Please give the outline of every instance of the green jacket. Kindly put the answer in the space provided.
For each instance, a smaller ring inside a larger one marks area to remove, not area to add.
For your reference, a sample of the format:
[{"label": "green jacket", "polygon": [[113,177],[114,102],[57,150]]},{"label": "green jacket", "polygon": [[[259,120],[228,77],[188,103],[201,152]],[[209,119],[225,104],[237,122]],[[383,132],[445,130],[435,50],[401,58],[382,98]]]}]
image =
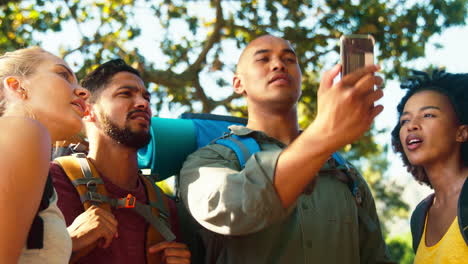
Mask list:
[{"label": "green jacket", "polygon": [[[358,206],[347,185],[341,180],[347,177],[341,172],[333,169],[334,164],[327,162],[320,173],[314,188],[307,188],[294,205],[287,209],[283,208],[272,183],[277,160],[285,145],[261,132],[238,126],[230,126],[231,131],[238,135],[249,135],[256,139],[262,150],[254,154],[247,162],[245,168],[241,170],[235,153],[230,149],[222,145],[212,144],[193,153],[187,158],[180,175],[180,188],[182,199],[192,215],[203,227],[200,233],[206,252],[205,263],[358,263],[391,263],[386,248],[381,232],[372,195],[364,180],[360,179],[363,200],[362,208],[374,222],[374,228],[370,228],[358,218]],[[294,177],[293,170],[290,177]]]}]

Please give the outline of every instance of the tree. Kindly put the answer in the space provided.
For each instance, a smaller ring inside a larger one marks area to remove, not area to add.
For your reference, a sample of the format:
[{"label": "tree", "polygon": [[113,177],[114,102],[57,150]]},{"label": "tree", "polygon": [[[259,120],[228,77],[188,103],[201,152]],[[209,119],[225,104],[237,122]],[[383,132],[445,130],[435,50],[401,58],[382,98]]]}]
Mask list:
[{"label": "tree", "polygon": [[[468,0],[438,1],[367,0],[357,1],[344,0],[304,1],[282,0],[278,1],[258,0],[247,1],[221,0],[200,1],[166,0],[153,1],[143,0],[100,0],[92,1],[70,0],[56,1],[31,0],[27,1],[2,1],[0,13],[1,21],[0,52],[40,43],[37,38],[38,34],[49,34],[67,29],[80,36],[80,42],[64,43],[61,52],[65,59],[75,61],[79,78],[98,64],[116,56],[123,58],[141,71],[144,79],[152,90],[155,100],[154,108],[156,115],[166,104],[172,108],[199,112],[226,111],[236,115],[246,115],[246,108],[240,105],[238,95],[232,93],[228,76],[235,70],[235,62],[232,53],[254,38],[267,33],[286,38],[294,44],[304,75],[302,100],[300,104],[300,124],[304,127],[314,119],[316,108],[316,94],[320,73],[339,59],[337,39],[343,34],[358,33],[372,33],[376,40],[377,61],[384,66],[386,78],[398,78],[406,76],[408,63],[412,60],[424,56],[425,46],[431,36],[449,27],[466,23]],[[376,144],[374,139],[377,134],[385,132],[372,129],[357,142],[345,148],[347,158],[360,162],[378,200],[384,201],[383,211],[391,215],[400,211],[407,212],[407,206],[398,199],[400,189],[382,185],[381,178],[387,167],[384,156],[386,149]],[[160,39],[141,33],[148,28],[158,28]],[[140,47],[152,41],[154,49],[149,50]],[[151,52],[160,51],[158,59],[150,59]]]},{"label": "tree", "polygon": [[398,259],[400,264],[409,264],[414,263],[414,259],[415,255],[412,248],[412,242],[411,233],[406,233],[408,234],[403,234],[399,236],[391,238],[392,239],[387,239],[387,247],[388,245],[390,255],[395,259]]}]

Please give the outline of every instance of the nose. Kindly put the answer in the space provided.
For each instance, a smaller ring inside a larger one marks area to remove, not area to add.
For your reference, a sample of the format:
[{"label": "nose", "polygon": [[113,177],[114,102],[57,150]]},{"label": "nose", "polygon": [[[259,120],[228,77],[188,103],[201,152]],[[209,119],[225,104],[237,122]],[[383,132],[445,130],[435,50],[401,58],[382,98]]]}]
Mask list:
[{"label": "nose", "polygon": [[85,100],[90,97],[90,92],[86,89],[80,86],[78,87],[74,90],[75,95],[76,95],[82,99]]},{"label": "nose", "polygon": [[282,59],[280,58],[274,58],[272,61],[272,70],[275,71],[286,71],[286,66]]},{"label": "nose", "polygon": [[408,121],[407,128],[408,131],[415,131],[420,129],[420,122],[419,118],[415,117],[417,118],[413,118],[412,120]]},{"label": "nose", "polygon": [[135,106],[136,108],[145,110],[149,108],[149,101],[147,99],[142,96],[138,96],[136,101]]}]

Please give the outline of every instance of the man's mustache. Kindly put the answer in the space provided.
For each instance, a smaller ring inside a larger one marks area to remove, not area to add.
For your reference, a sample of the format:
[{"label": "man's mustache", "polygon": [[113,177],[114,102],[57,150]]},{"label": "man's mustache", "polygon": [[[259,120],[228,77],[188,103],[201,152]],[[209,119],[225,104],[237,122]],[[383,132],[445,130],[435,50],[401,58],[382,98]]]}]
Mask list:
[{"label": "man's mustache", "polygon": [[130,110],[132,111],[128,112],[127,117],[128,120],[133,114],[140,112],[140,113],[144,113],[149,115],[148,111],[146,111],[139,109],[134,109],[136,110]]}]

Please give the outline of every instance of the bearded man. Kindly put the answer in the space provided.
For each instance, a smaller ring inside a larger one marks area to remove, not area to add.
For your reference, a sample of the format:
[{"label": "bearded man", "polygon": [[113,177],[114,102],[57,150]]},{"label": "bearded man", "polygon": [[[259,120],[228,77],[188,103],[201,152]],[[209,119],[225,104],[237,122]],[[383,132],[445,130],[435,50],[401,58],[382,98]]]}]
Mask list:
[{"label": "bearded man", "polygon": [[[88,100],[89,110],[84,120],[89,146],[88,157],[81,157],[93,173],[93,177],[99,176],[100,180],[93,180],[93,184],[86,182],[82,175],[86,174],[82,164],[77,165],[78,170],[67,169],[62,159],[57,159],[51,166],[50,170],[58,196],[58,205],[64,214],[73,244],[73,251],[78,263],[190,263],[190,253],[183,243],[164,241],[166,237],[161,233],[161,225],[154,225],[154,221],[164,223],[167,227],[166,231],[177,233],[175,221],[177,215],[173,201],[167,199],[157,187],[140,174],[137,161],[137,150],[148,144],[151,138],[150,131],[151,110],[150,105],[150,96],[138,71],[128,65],[121,58],[102,64],[83,79],[82,86],[87,87],[92,94]],[[155,226],[154,239],[149,237],[151,227]],[[89,195],[96,184],[100,185],[94,195]],[[82,179],[76,180],[70,174],[80,174]],[[147,209],[147,214],[143,213],[137,207]],[[162,214],[165,206],[168,210],[167,214]],[[86,203],[93,203],[87,210]],[[155,221],[152,212],[157,211]],[[78,188],[87,188],[85,193]],[[105,197],[101,198],[102,192],[106,192]],[[162,206],[154,206],[158,201]],[[147,241],[156,241],[153,245]],[[153,202],[150,197],[157,197]],[[85,185],[77,187],[73,185]]]}]

